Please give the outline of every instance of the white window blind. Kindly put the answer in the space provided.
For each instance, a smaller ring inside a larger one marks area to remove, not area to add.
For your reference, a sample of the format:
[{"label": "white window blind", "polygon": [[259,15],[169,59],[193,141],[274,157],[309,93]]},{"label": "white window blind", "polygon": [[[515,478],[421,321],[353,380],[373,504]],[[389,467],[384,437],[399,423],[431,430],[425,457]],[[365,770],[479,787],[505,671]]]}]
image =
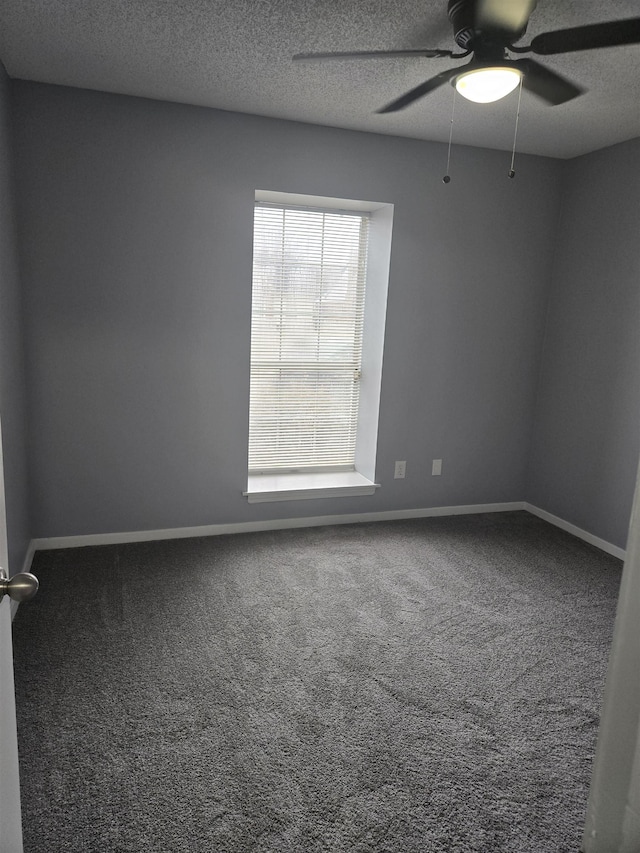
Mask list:
[{"label": "white window blind", "polygon": [[368,227],[368,214],[273,205],[255,204],[252,313],[249,469],[252,473],[305,470],[350,470],[354,468],[361,362]]}]

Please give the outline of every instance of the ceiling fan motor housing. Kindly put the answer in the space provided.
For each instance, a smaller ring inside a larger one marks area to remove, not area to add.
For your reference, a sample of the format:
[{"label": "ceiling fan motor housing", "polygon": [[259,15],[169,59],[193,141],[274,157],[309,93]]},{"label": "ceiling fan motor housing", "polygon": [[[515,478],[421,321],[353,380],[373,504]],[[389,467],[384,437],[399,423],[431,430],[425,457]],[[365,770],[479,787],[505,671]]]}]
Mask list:
[{"label": "ceiling fan motor housing", "polygon": [[483,0],[448,0],[448,16],[453,26],[454,38],[455,42],[465,51],[474,50],[474,43],[481,37],[489,37],[488,41],[499,42],[503,45],[515,42],[523,36],[526,30],[526,21],[519,31],[504,29],[492,24],[489,32],[484,31],[480,20],[478,22],[478,7]]}]

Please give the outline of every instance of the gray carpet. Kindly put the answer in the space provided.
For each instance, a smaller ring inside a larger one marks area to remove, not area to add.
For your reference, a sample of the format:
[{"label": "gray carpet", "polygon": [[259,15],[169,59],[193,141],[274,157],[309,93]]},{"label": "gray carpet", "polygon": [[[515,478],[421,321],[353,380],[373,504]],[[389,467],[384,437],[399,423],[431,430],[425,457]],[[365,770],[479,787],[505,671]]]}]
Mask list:
[{"label": "gray carpet", "polygon": [[322,853],[503,853],[565,853],[579,849],[621,568],[620,562],[527,514],[521,512],[295,530],[38,553],[33,566],[41,581],[41,594],[18,611],[14,631],[26,853],[149,853]]}]

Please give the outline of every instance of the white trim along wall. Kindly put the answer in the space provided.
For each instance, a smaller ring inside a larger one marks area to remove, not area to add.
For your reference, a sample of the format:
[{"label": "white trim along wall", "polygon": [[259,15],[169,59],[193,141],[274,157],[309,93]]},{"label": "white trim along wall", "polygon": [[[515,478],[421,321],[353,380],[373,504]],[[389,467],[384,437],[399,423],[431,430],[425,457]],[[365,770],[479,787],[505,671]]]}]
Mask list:
[{"label": "white trim along wall", "polygon": [[625,556],[624,550],[595,536],[564,520],[526,502],[506,502],[498,503],[385,511],[377,512],[270,520],[144,531],[137,531],[32,539],[25,562],[24,571],[28,571],[36,551],[100,545],[210,536],[260,531],[418,518],[513,511],[526,511],[556,526],[619,559],[624,560]]}]

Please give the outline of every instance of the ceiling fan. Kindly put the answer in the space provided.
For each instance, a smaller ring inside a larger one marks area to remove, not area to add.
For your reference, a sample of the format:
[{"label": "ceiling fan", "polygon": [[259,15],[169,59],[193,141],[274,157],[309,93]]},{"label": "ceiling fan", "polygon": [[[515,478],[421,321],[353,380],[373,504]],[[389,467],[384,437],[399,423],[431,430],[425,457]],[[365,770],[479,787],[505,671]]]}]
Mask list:
[{"label": "ceiling fan", "polygon": [[640,17],[575,27],[538,34],[527,46],[516,45],[526,31],[530,15],[535,9],[537,0],[448,0],[448,15],[453,27],[454,39],[461,52],[444,49],[420,49],[296,54],[293,59],[299,61],[320,61],[408,57],[447,58],[458,59],[472,56],[468,63],[448,69],[422,83],[380,109],[377,113],[391,113],[399,110],[450,81],[460,94],[471,100],[483,103],[495,101],[505,96],[521,83],[523,88],[535,94],[551,105],[563,104],[581,94],[585,90],[532,58],[512,59],[509,54],[533,53],[539,55],[550,55],[599,48],[640,43]]}]

